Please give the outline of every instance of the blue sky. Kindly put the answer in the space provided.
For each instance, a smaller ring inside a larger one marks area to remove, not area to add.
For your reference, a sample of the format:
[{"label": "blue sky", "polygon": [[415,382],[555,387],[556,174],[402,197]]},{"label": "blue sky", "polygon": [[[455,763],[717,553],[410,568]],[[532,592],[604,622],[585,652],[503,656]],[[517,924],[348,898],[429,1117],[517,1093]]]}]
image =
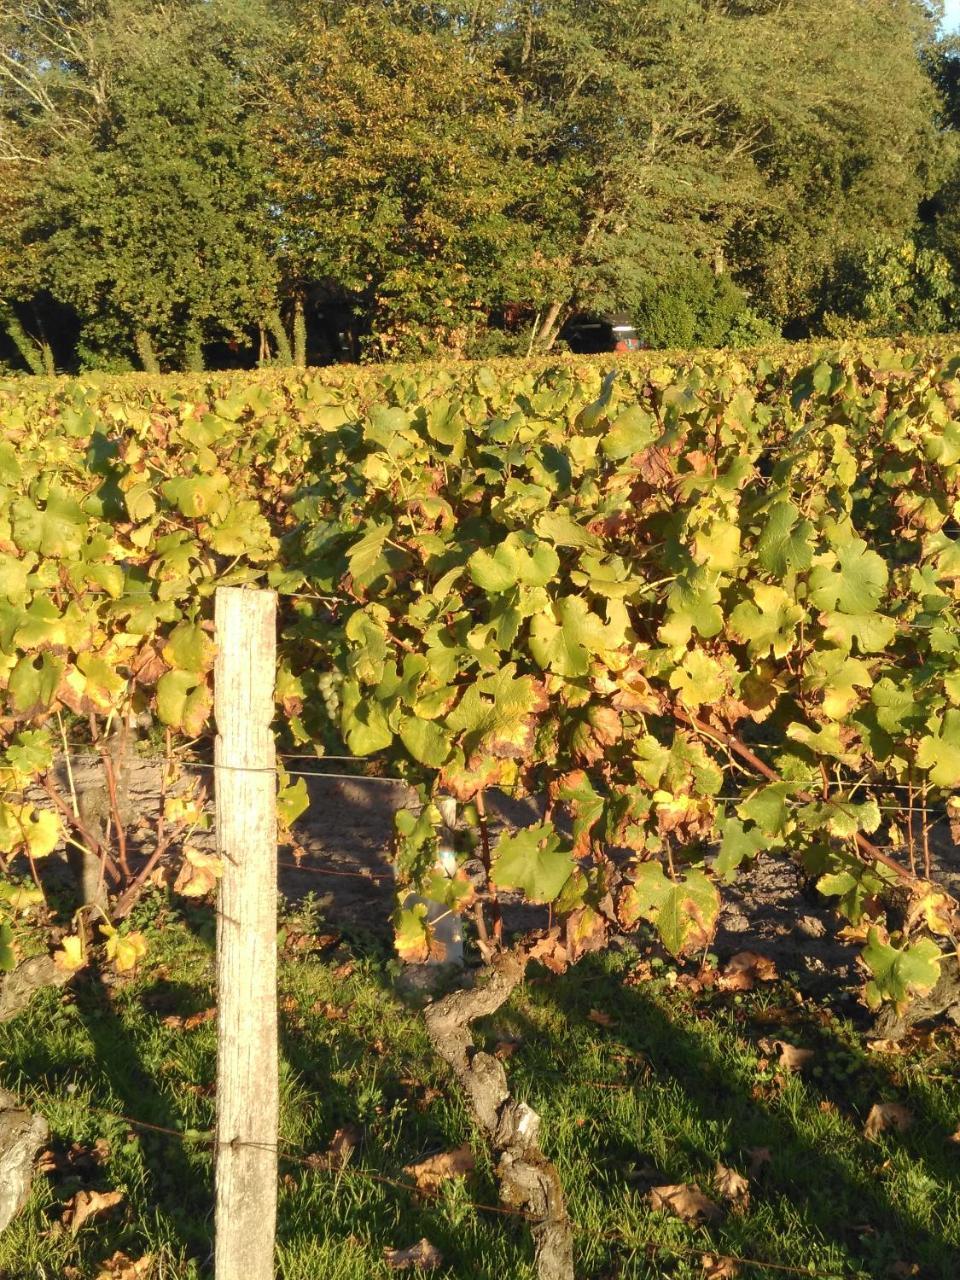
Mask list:
[{"label": "blue sky", "polygon": [[960,0],[945,0],[945,16],[944,25],[947,30],[955,31],[960,29]]}]

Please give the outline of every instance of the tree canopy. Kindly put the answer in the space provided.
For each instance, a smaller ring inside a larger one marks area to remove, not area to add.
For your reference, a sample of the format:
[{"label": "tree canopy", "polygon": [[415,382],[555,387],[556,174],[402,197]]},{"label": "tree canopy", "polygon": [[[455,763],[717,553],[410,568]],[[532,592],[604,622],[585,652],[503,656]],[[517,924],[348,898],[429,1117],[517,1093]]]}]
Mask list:
[{"label": "tree canopy", "polygon": [[468,4],[322,0],[0,0],[0,359],[19,367],[191,367],[211,363],[476,353],[552,345],[573,311],[624,311],[647,322],[651,342],[732,341],[734,335],[949,326],[957,311],[960,247],[956,215],[959,54],[950,40],[937,40],[937,8],[920,0],[687,0],[475,0]]}]

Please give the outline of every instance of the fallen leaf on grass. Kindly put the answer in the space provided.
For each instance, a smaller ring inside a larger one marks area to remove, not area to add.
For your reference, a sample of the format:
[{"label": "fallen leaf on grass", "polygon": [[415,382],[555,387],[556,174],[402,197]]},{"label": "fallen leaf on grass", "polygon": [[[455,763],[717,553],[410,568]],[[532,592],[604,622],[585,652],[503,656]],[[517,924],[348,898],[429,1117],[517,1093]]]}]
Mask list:
[{"label": "fallen leaf on grass", "polygon": [[97,1275],[96,1280],[145,1280],[154,1273],[154,1256],[146,1253],[141,1259],[134,1261],[122,1251],[118,1251],[102,1264],[103,1269]]},{"label": "fallen leaf on grass", "polygon": [[721,1217],[721,1211],[718,1206],[701,1192],[695,1185],[678,1184],[653,1188],[649,1193],[648,1199],[653,1210],[666,1212],[687,1222],[714,1221]]},{"label": "fallen leaf on grass", "polygon": [[352,960],[347,960],[337,966],[333,971],[332,975],[335,979],[344,980],[352,975],[355,969],[355,962]]},{"label": "fallen leaf on grass", "polygon": [[772,1164],[772,1153],[770,1149],[766,1147],[758,1147],[749,1150],[747,1154],[750,1156],[749,1177],[755,1180],[759,1174],[767,1165]]},{"label": "fallen leaf on grass", "polygon": [[326,1152],[307,1156],[304,1162],[311,1169],[333,1172],[337,1172],[346,1166],[362,1139],[362,1133],[356,1125],[348,1124],[336,1130]]},{"label": "fallen leaf on grass", "polygon": [[162,1025],[172,1029],[180,1029],[191,1031],[202,1025],[215,1019],[217,1011],[215,1006],[185,1017],[178,1015],[171,1015],[162,1019]]},{"label": "fallen leaf on grass", "polygon": [[718,1162],[714,1174],[714,1183],[720,1196],[730,1204],[732,1209],[737,1212],[745,1212],[749,1206],[750,1192],[748,1179],[734,1170]]},{"label": "fallen leaf on grass", "polygon": [[913,1120],[913,1114],[905,1105],[898,1103],[880,1103],[872,1106],[866,1120],[863,1131],[865,1137],[872,1140],[881,1133],[889,1129],[902,1133],[911,1127]]},{"label": "fallen leaf on grass", "polygon": [[110,1158],[110,1146],[105,1138],[97,1138],[92,1147],[74,1141],[67,1150],[46,1149],[39,1155],[36,1166],[38,1173],[71,1176],[90,1177],[97,1173],[101,1166]]},{"label": "fallen leaf on grass", "polygon": [[416,1244],[405,1249],[384,1248],[384,1257],[387,1264],[392,1270],[404,1270],[417,1267],[423,1270],[435,1269],[443,1264],[443,1257],[439,1250],[424,1237]]},{"label": "fallen leaf on grass", "polygon": [[330,1002],[326,1002],[318,999],[310,1008],[310,1013],[320,1015],[331,1021],[343,1021],[347,1019],[349,1006],[345,1007],[338,1006]]},{"label": "fallen leaf on grass", "polygon": [[502,1039],[497,1042],[494,1051],[494,1056],[502,1061],[512,1056],[518,1049],[522,1042],[518,1039]]},{"label": "fallen leaf on grass", "polygon": [[920,1268],[918,1264],[914,1263],[908,1263],[904,1261],[896,1261],[890,1267],[889,1274],[892,1280],[909,1280],[909,1278],[920,1274]]},{"label": "fallen leaf on grass", "polygon": [[607,1027],[611,1027],[616,1024],[616,1019],[611,1015],[601,1010],[591,1009],[587,1016],[589,1020],[600,1026]]},{"label": "fallen leaf on grass", "polygon": [[61,1219],[64,1225],[70,1229],[72,1235],[76,1235],[83,1223],[89,1219],[100,1216],[115,1207],[123,1201],[123,1193],[119,1191],[103,1192],[81,1190],[77,1192],[66,1205]]},{"label": "fallen leaf on grass", "polygon": [[702,1254],[701,1260],[704,1280],[733,1280],[739,1273],[739,1266],[732,1258],[720,1255],[708,1254]]},{"label": "fallen leaf on grass", "polygon": [[959,1124],[954,1133],[948,1137],[948,1141],[954,1144],[960,1145],[960,1126]]},{"label": "fallen leaf on grass", "polygon": [[474,1170],[475,1162],[470,1145],[466,1143],[448,1152],[442,1153],[404,1167],[404,1171],[414,1178],[418,1190],[426,1194],[431,1194],[437,1191],[441,1182],[449,1178],[465,1176]]},{"label": "fallen leaf on grass", "polygon": [[814,1050],[796,1047],[783,1040],[774,1040],[771,1045],[778,1050],[778,1064],[783,1070],[791,1072],[800,1070],[814,1059],[816,1055]]},{"label": "fallen leaf on grass", "polygon": [[719,989],[725,991],[749,991],[759,982],[771,982],[776,980],[778,975],[775,963],[767,957],[751,951],[744,951],[736,954],[729,960],[717,982]]}]

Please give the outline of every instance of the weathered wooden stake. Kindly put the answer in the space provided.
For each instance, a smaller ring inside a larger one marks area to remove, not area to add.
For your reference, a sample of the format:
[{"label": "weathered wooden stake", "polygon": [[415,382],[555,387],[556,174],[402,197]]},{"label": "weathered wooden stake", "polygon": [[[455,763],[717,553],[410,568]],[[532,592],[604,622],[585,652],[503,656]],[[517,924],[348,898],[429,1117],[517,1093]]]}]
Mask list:
[{"label": "weathered wooden stake", "polygon": [[273,1280],[278,1168],[278,1060],[276,970],[277,854],[275,748],[272,733],[276,655],[276,597],[273,592],[238,588],[218,588],[215,605],[217,655],[215,673],[217,841],[223,865],[217,931],[218,1022],[215,1266],[217,1280]]}]

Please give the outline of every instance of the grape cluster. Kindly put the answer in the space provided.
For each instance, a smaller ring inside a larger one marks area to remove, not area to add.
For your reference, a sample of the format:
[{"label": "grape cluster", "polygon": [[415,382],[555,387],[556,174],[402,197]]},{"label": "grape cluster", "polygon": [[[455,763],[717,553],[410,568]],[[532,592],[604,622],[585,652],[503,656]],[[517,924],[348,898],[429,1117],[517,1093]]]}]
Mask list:
[{"label": "grape cluster", "polygon": [[328,717],[334,726],[339,730],[341,705],[341,689],[343,681],[343,677],[341,673],[334,671],[328,671],[320,674],[317,678],[317,690],[321,698]]}]

